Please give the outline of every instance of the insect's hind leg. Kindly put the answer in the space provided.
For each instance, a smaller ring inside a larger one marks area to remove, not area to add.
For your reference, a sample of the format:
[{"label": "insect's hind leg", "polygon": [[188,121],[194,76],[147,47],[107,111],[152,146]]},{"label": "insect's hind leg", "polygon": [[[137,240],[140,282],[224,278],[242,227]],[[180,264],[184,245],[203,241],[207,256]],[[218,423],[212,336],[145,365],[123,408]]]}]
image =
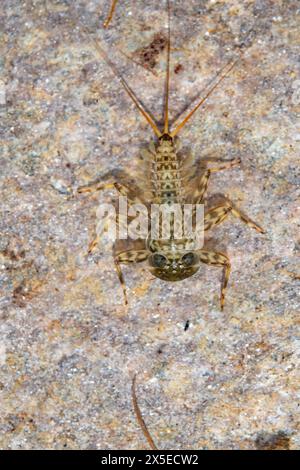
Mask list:
[{"label": "insect's hind leg", "polygon": [[210,176],[211,173],[210,170],[206,170],[202,175],[193,194],[193,200],[195,204],[200,204],[202,201],[206,193]]},{"label": "insect's hind leg", "polygon": [[119,194],[128,198],[128,202],[132,204],[138,203],[142,203],[144,202],[141,197],[138,196],[138,188],[128,186],[122,183],[114,182],[104,182],[106,183],[97,182],[97,183],[81,186],[77,190],[78,194],[87,193],[92,194],[99,191],[103,191],[109,189],[116,189]]},{"label": "insect's hind leg", "polygon": [[[90,185],[80,186],[77,190],[78,194],[87,193],[92,194],[98,191],[102,191],[115,188],[115,183],[110,182],[108,183],[102,183],[97,182],[97,183]],[[98,244],[100,240],[102,235],[106,228],[106,226],[103,226],[101,231],[97,232],[96,236],[94,238],[89,244],[88,250],[88,254],[91,254],[94,250]]]},{"label": "insect's hind leg", "polygon": [[103,191],[109,189],[113,189],[115,186],[115,182],[105,183],[98,182],[94,184],[89,184],[84,186],[80,186],[77,190],[77,191],[79,194],[86,193],[92,194],[98,191]]},{"label": "insect's hind leg", "polygon": [[239,158],[235,159],[221,162],[216,162],[215,166],[211,168],[209,167],[208,166],[208,170],[212,173],[218,172],[238,166],[241,164],[241,159]]},{"label": "insect's hind leg", "polygon": [[245,223],[250,227],[254,229],[260,233],[265,233],[264,229],[262,228],[256,223],[247,216],[234,207],[230,201],[227,202],[210,210],[205,214],[204,219],[204,231],[210,230],[214,226],[219,224],[227,218],[230,213],[241,220]]},{"label": "insect's hind leg", "polygon": [[241,162],[241,158],[235,159],[223,162],[219,162],[212,168],[206,168],[204,172],[199,180],[197,187],[194,192],[193,197],[194,202],[199,205],[202,201],[206,193],[210,176],[212,172],[213,173],[238,166]]},{"label": "insect's hind leg", "polygon": [[221,285],[220,305],[222,311],[224,307],[225,297],[225,292],[227,287],[231,269],[230,260],[225,254],[218,252],[199,250],[198,253],[201,262],[205,263],[205,264],[223,267],[223,277]]},{"label": "insect's hind leg", "polygon": [[[109,189],[116,189],[119,194],[127,197],[129,204],[140,203],[144,202],[136,194],[136,190],[125,185],[117,182],[109,182],[101,183],[103,182],[98,182],[90,185],[80,186],[76,191],[81,194],[86,193],[92,194],[99,191],[103,191]],[[101,238],[103,233],[106,229],[108,225],[104,225],[97,233],[93,240],[89,244],[88,250],[88,254],[91,254],[97,246]]]}]

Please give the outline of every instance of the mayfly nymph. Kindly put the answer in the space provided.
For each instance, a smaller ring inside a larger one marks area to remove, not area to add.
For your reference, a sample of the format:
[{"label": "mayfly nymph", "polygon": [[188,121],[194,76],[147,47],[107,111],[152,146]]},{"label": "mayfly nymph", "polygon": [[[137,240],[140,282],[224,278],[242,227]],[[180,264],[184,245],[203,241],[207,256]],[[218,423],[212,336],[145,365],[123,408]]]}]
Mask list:
[{"label": "mayfly nymph", "polygon": [[[164,109],[164,125],[162,131],[152,117],[145,109],[104,51],[102,47],[98,42],[94,41],[95,48],[111,69],[139,111],[147,121],[156,135],[156,141],[151,144],[144,160],[144,177],[141,183],[137,181],[135,190],[119,181],[113,181],[79,187],[78,193],[89,193],[115,187],[120,195],[128,197],[128,204],[140,203],[148,205],[154,204],[203,204],[210,176],[212,173],[231,168],[240,164],[240,158],[217,163],[213,168],[206,168],[198,177],[193,161],[178,156],[176,137],[180,131],[198,109],[233,68],[238,59],[232,60],[225,65],[206,93],[184,119],[172,130],[169,125],[169,93],[170,71],[170,11],[168,7],[168,33],[166,79]],[[198,270],[201,263],[221,267],[223,271],[220,300],[221,310],[224,306],[225,292],[228,282],[231,268],[230,261],[227,255],[221,252],[208,250],[204,247],[200,249],[192,249],[190,238],[176,239],[172,234],[168,240],[162,239],[152,239],[149,232],[142,248],[123,251],[116,254],[114,260],[119,279],[123,289],[126,305],[127,301],[126,287],[120,265],[147,261],[149,269],[154,276],[166,281],[178,281],[194,275]],[[231,201],[226,200],[221,204],[208,210],[204,213],[204,231],[208,231],[225,220],[231,214],[259,232],[264,233],[262,228],[239,210],[234,205]],[[101,233],[91,242],[89,252],[97,246]]]}]

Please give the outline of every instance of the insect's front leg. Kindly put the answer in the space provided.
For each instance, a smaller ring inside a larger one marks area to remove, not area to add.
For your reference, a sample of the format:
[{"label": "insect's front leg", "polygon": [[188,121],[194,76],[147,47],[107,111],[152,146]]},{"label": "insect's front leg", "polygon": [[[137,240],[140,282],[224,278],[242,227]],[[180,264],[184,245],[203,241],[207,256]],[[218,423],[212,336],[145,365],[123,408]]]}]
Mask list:
[{"label": "insect's front leg", "polygon": [[224,220],[225,220],[230,213],[241,220],[245,223],[250,227],[256,230],[261,233],[265,233],[264,229],[262,228],[256,223],[247,216],[234,207],[230,201],[228,201],[223,204],[211,209],[205,214],[204,219],[204,229],[205,231],[210,229],[214,226],[220,224]]},{"label": "insect's front leg", "polygon": [[146,260],[149,254],[148,250],[136,250],[132,249],[132,250],[123,251],[116,255],[114,259],[115,265],[120,282],[124,293],[125,305],[129,304],[128,303],[127,295],[126,291],[126,287],[123,274],[121,268],[120,264],[125,264],[136,263],[141,262]]},{"label": "insect's front leg", "polygon": [[225,297],[225,293],[230,275],[231,267],[229,258],[223,253],[211,251],[199,250],[198,253],[201,262],[205,263],[205,264],[223,267],[223,277],[221,285],[220,305],[222,311],[224,307]]}]

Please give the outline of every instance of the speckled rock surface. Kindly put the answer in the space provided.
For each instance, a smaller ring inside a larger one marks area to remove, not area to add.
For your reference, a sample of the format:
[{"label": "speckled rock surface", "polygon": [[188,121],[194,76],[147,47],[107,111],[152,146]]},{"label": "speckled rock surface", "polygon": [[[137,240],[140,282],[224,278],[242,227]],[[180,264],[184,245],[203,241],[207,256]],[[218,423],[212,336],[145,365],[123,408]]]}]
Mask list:
[{"label": "speckled rock surface", "polygon": [[[170,111],[172,120],[196,99],[202,89],[242,44],[244,53],[240,63],[180,134],[183,145],[198,157],[227,159],[241,156],[241,167],[212,176],[208,195],[226,194],[268,231],[263,237],[232,218],[211,232],[211,244],[227,252],[233,263],[225,310],[219,311],[220,270],[203,266],[196,276],[173,285],[152,278],[144,265],[123,268],[129,293],[129,308],[124,308],[122,293],[113,265],[110,247],[103,242],[96,253],[87,257],[87,247],[94,233],[97,204],[115,197],[112,191],[90,197],[75,194],[77,186],[124,169],[131,175],[140,150],[153,136],[86,35],[75,26],[77,15],[100,39],[130,84],[157,119],[161,118],[165,52],[148,45],[165,37],[166,14],[160,1],[120,1],[110,28],[105,32],[101,26],[109,7],[109,0],[24,0],[1,0],[0,125],[1,202],[0,277],[1,313],[0,333],[0,447],[4,449],[135,449],[148,447],[133,414],[130,391],[132,374],[137,373],[137,392],[142,412],[159,449],[299,449],[299,259],[296,252],[299,247],[299,126],[300,80],[297,67],[299,30],[296,1],[172,1],[172,70]],[[125,57],[146,61],[147,70]]]}]

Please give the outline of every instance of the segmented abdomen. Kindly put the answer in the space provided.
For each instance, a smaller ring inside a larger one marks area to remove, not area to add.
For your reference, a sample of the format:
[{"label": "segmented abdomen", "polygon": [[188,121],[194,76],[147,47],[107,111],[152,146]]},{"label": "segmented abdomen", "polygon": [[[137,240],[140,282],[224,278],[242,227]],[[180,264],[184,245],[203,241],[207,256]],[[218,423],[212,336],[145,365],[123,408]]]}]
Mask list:
[{"label": "segmented abdomen", "polygon": [[[172,140],[165,140],[161,139],[156,147],[152,145],[149,152],[145,152],[145,162],[143,180],[145,182],[144,191],[144,195],[147,195],[147,203],[160,205],[165,204],[171,205],[175,204],[179,204],[182,210],[184,204],[187,200],[188,191],[186,187],[187,181],[190,177],[193,170],[190,158],[183,160],[178,156],[175,145]],[[147,241],[148,247],[152,252],[162,252],[171,253],[173,257],[177,251],[179,252],[190,249],[191,243],[194,243],[193,239],[176,236],[178,225],[182,223],[181,217],[177,220],[171,211],[171,216],[170,221],[166,220],[170,225],[170,238],[166,239],[162,235],[164,227],[164,222],[161,216],[159,229],[152,231],[153,227],[151,225],[151,234],[154,238],[150,236]],[[151,176],[149,179],[149,170]]]},{"label": "segmented abdomen", "polygon": [[166,204],[183,203],[184,191],[183,185],[181,165],[172,142],[168,141],[161,141],[156,149],[155,154],[153,154],[151,165],[151,181],[153,196],[153,202],[159,204]]}]

